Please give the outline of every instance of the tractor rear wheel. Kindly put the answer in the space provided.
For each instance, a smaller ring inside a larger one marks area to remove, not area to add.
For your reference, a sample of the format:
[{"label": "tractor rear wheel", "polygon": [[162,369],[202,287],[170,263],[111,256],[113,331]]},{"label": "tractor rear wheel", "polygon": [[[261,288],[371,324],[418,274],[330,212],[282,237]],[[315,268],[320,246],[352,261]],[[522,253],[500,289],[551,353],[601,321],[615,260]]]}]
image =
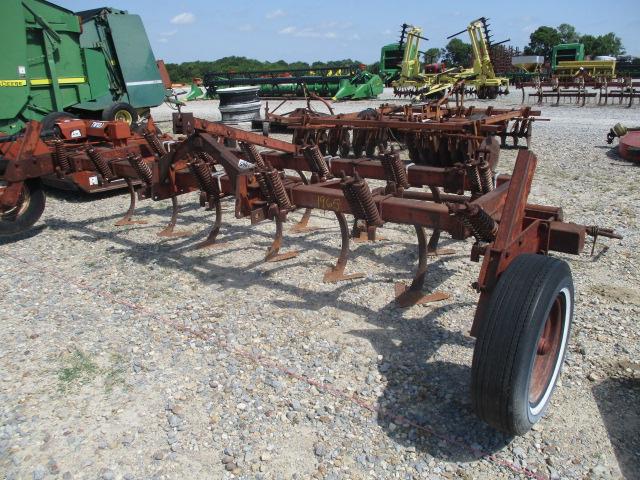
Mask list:
[{"label": "tractor rear wheel", "polygon": [[103,110],[102,115],[102,119],[108,121],[122,121],[131,126],[135,124],[138,120],[138,114],[134,108],[130,104],[123,102],[115,103]]},{"label": "tractor rear wheel", "polygon": [[472,398],[475,411],[479,417],[493,427],[511,435],[521,435],[527,432],[545,413],[562,367],[569,337],[573,312],[574,290],[570,268],[566,262],[542,255],[530,254],[520,254],[500,277],[489,302],[486,315],[482,322],[474,351],[472,367]]},{"label": "tractor rear wheel", "polygon": [[35,179],[25,181],[17,203],[14,207],[4,210],[0,210],[0,236],[6,236],[18,234],[27,230],[36,223],[41,216],[45,208],[46,198],[40,181]]}]

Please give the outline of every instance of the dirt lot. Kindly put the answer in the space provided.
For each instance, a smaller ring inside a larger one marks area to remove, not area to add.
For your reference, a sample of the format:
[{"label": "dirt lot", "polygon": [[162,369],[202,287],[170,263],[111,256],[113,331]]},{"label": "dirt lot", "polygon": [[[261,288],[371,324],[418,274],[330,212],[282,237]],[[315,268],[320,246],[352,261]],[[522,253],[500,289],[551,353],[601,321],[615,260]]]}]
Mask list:
[{"label": "dirt lot", "polygon": [[[541,108],[550,122],[536,123],[532,148],[540,160],[531,197],[534,202],[562,206],[567,220],[616,228],[626,237],[621,241],[599,240],[593,256],[568,257],[577,291],[573,335],[563,375],[547,417],[523,438],[508,439],[480,423],[471,410],[468,388],[474,339],[468,333],[477,296],[469,284],[477,278],[478,265],[469,261],[470,243],[452,243],[446,235],[443,242],[458,252],[431,263],[426,288],[452,293],[450,300],[403,310],[393,304],[393,281],[410,279],[416,262],[416,239],[410,227],[390,225],[381,230],[387,241],[352,246],[351,272],[366,272],[363,279],[331,285],[322,283],[322,273],[338,255],[339,233],[333,216],[316,213],[311,220],[317,231],[286,236],[284,250],[301,250],[298,258],[269,265],[261,261],[275,228],[269,222],[252,228],[247,220],[233,219],[233,202],[224,201],[223,248],[197,251],[192,247],[206,236],[212,217],[197,205],[196,194],[181,198],[180,227],[193,235],[171,240],[155,236],[170,214],[170,202],[143,202],[138,211],[148,224],[120,228],[113,226],[129,202],[117,193],[93,197],[49,191],[48,205],[39,226],[19,240],[0,243],[2,303],[0,310],[0,472],[2,478],[200,479],[245,478],[283,479],[462,478],[640,478],[640,336],[639,169],[619,159],[603,139],[613,123],[638,124],[638,108],[561,106]],[[219,119],[215,101],[189,103],[188,110],[209,119]],[[517,151],[503,150],[499,172],[510,172]],[[381,102],[339,103],[338,111],[356,111]],[[152,113],[168,132],[170,109],[163,106]],[[490,103],[518,106],[519,93]],[[286,110],[303,103],[289,101]]]}]

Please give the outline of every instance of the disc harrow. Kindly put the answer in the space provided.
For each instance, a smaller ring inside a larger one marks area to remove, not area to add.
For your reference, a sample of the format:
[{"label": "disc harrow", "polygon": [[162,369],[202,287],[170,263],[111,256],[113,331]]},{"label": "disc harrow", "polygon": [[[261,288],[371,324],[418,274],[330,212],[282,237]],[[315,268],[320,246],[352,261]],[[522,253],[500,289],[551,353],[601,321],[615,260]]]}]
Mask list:
[{"label": "disc harrow", "polygon": [[[384,104],[376,109],[367,109],[360,112],[334,115],[320,115],[305,109],[299,109],[284,115],[268,114],[264,121],[279,131],[292,132],[292,143],[299,146],[318,145],[323,154],[371,158],[382,155],[389,146],[407,150],[412,161],[419,164],[438,166],[456,164],[467,149],[468,136],[474,131],[479,139],[488,136],[494,136],[500,139],[500,147],[519,147],[524,143],[529,149],[533,131],[533,122],[544,120],[539,118],[540,112],[527,107],[516,109],[506,109],[466,107],[459,105],[450,107],[445,103],[430,103],[432,104],[396,106]],[[506,139],[511,139],[510,146]]]},{"label": "disc harrow", "polygon": [[[586,236],[622,238],[610,229],[564,222],[561,208],[527,202],[537,162],[532,151],[519,150],[512,175],[496,175],[500,151],[498,137],[512,118],[523,117],[523,111],[414,111],[410,106],[395,119],[396,110],[387,107],[372,113],[309,119],[296,128],[309,127],[311,131],[350,128],[355,133],[383,128],[415,137],[419,151],[448,152],[437,158],[426,157],[422,163],[404,163],[396,150],[378,145],[384,154],[374,159],[324,156],[319,144],[298,145],[197,118],[187,113],[174,113],[174,132],[187,136],[179,142],[159,135],[150,119],[146,135],[135,134],[124,123],[101,122],[100,129],[84,121],[59,122],[56,132],[42,132],[38,122],[30,122],[22,135],[1,139],[0,204],[2,211],[1,231],[8,234],[26,230],[37,220],[45,199],[37,183],[41,176],[57,172],[62,175],[90,174],[105,182],[126,178],[132,194],[125,219],[132,220],[136,193],[140,199],[171,200],[173,208],[170,224],[159,233],[164,236],[185,235],[174,231],[178,218],[178,196],[199,191],[201,205],[214,212],[214,223],[202,247],[221,247],[222,199],[235,201],[234,215],[256,224],[269,219],[275,223],[274,239],[265,253],[265,261],[284,261],[300,254],[296,251],[280,252],[284,239],[284,225],[292,212],[303,210],[306,217],[312,209],[333,212],[340,228],[341,246],[337,262],[323,273],[323,282],[335,282],[364,277],[362,273],[346,273],[352,236],[376,240],[376,230],[390,224],[413,225],[417,240],[418,264],[411,283],[395,283],[396,304],[400,308],[446,300],[451,293],[428,290],[428,259],[452,252],[437,248],[442,232],[457,240],[474,238],[470,259],[481,264],[478,279],[471,285],[480,294],[470,334],[478,338],[472,368],[472,395],[477,414],[490,425],[511,434],[524,434],[543,416],[562,364],[573,310],[573,286],[568,265],[547,255],[552,251],[578,255],[583,249]],[[515,351],[503,340],[504,332],[520,340]],[[560,335],[544,336],[561,321]],[[541,309],[526,310],[533,297]],[[239,150],[225,145],[230,139],[240,143]],[[347,214],[354,218],[354,229],[349,232]],[[511,314],[517,311],[522,318],[515,322]],[[554,368],[536,368],[540,361]],[[497,410],[489,407],[494,404],[507,405]],[[141,183],[135,193],[132,186],[134,181]],[[546,282],[531,282],[536,275]],[[541,342],[550,348],[538,349]]]}]

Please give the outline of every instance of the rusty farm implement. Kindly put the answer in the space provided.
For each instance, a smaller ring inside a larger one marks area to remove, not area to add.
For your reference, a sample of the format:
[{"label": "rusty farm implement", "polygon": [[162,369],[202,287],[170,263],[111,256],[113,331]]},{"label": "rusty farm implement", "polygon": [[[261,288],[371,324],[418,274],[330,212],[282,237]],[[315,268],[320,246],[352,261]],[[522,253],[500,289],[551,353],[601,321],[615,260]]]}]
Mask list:
[{"label": "rusty farm implement", "polygon": [[469,138],[458,134],[460,129],[470,132],[477,127],[482,134],[490,133],[498,138],[503,148],[510,144],[517,147],[523,143],[530,147],[534,121],[540,121],[540,111],[525,107],[515,109],[479,108],[474,106],[464,107],[463,99],[459,96],[455,105],[449,105],[447,96],[438,101],[426,104],[398,105],[384,104],[375,109],[370,108],[362,111],[335,115],[332,108],[327,104],[328,113],[310,107],[297,109],[277,115],[278,107],[272,111],[267,107],[264,119],[254,121],[253,126],[267,135],[269,131],[288,132],[292,134],[292,143],[299,145],[318,145],[323,154],[360,157],[364,155],[371,157],[378,152],[384,152],[390,145],[408,149],[410,161],[420,164],[446,165],[461,159],[469,145]]},{"label": "rusty farm implement", "polygon": [[[385,148],[376,159],[324,156],[318,143],[292,143],[198,119],[187,113],[174,114],[174,131],[186,136],[178,142],[156,134],[152,120],[140,134],[119,123],[74,121],[59,122],[53,132],[42,132],[39,122],[30,122],[24,133],[1,142],[0,195],[2,233],[23,231],[37,220],[45,203],[38,182],[42,174],[93,175],[102,183],[121,177],[131,185],[131,204],[120,225],[134,222],[134,181],[139,181],[138,197],[156,200],[171,199],[174,207],[171,222],[160,234],[173,235],[178,213],[177,196],[198,191],[201,205],[214,212],[213,227],[202,247],[218,247],[222,221],[221,201],[228,197],[235,202],[235,216],[256,223],[271,219],[275,224],[275,237],[265,256],[265,261],[281,261],[294,257],[298,252],[281,252],[285,222],[292,212],[303,209],[306,215],[312,208],[334,212],[341,234],[342,245],[336,264],[324,272],[324,282],[344,281],[361,275],[346,272],[351,237],[374,239],[377,229],[393,223],[413,226],[417,237],[419,266],[410,285],[396,284],[397,304],[402,307],[447,299],[449,293],[424,291],[428,257],[447,253],[437,248],[441,233],[457,240],[474,238],[470,259],[481,263],[479,277],[472,285],[480,295],[471,332],[477,339],[473,357],[471,393],[476,413],[493,427],[512,434],[523,434],[543,416],[561,369],[569,337],[574,305],[574,288],[568,263],[546,255],[552,251],[578,255],[583,249],[586,235],[620,238],[610,230],[564,222],[562,208],[530,203],[528,198],[538,159],[530,150],[519,150],[512,175],[495,175],[505,121],[524,117],[521,112],[484,111],[476,117],[473,111],[460,119],[453,110],[441,117],[429,110],[424,114],[436,118],[413,122],[399,120],[350,118],[344,124],[337,118],[304,123],[299,127],[373,129],[373,121],[401,135],[420,133],[446,146],[447,157],[420,155],[421,162],[406,164],[395,150]],[[354,231],[350,231],[346,215],[354,217]],[[233,139],[240,148],[225,146]]]}]

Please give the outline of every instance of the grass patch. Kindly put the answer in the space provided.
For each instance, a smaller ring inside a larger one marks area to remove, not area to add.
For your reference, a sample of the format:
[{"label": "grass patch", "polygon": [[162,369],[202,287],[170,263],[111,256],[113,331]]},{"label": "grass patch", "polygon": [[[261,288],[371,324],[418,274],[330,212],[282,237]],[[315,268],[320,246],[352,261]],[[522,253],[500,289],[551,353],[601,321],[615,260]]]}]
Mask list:
[{"label": "grass patch", "polygon": [[59,387],[61,391],[65,391],[74,384],[85,384],[93,380],[96,376],[99,369],[97,365],[93,362],[87,354],[76,348],[73,352],[65,358],[64,365],[58,372]]},{"label": "grass patch", "polygon": [[58,387],[61,392],[68,392],[71,388],[90,383],[95,381],[101,378],[106,393],[110,393],[114,387],[125,384],[125,375],[126,371],[124,358],[119,354],[111,355],[110,364],[107,368],[102,368],[94,362],[92,358],[87,354],[76,347],[72,352],[63,358],[63,365],[58,371]]}]

